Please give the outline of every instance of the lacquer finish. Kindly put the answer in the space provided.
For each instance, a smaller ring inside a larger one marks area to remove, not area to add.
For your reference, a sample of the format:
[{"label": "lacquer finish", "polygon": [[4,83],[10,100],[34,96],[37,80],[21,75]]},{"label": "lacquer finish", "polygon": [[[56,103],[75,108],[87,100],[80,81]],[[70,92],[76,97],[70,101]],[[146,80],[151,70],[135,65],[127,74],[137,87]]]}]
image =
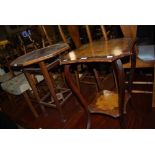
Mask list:
[{"label": "lacquer finish", "polygon": [[93,41],[93,43],[91,44],[86,44],[77,49],[70,52],[66,55],[62,57],[61,58],[61,64],[67,64],[85,62],[113,62],[114,60],[122,58],[122,57],[130,55],[131,53],[130,54],[133,44],[134,46],[135,40],[136,39],[128,38],[123,38],[119,39],[114,39],[106,41],[105,40]]},{"label": "lacquer finish", "polygon": [[[123,114],[125,111],[125,106],[128,101],[128,100],[131,96],[128,92],[126,96],[125,94],[125,79],[124,72],[120,58],[122,58],[126,56],[134,55],[134,49],[136,41],[134,38],[120,38],[122,39],[102,40],[96,41],[92,41],[91,43],[84,45],[83,45],[79,48],[61,57],[61,61],[60,63],[65,66],[64,69],[65,76],[68,84],[80,102],[82,106],[83,106],[87,116],[87,128],[89,128],[91,124],[90,117],[90,113],[100,113],[105,114],[111,116],[115,118],[119,117],[120,119],[120,124],[122,128],[124,126],[123,121],[124,123]],[[106,93],[102,93],[100,92],[93,103],[89,103],[86,98],[82,95],[74,82],[72,75],[70,71],[70,67],[75,63],[87,63],[90,62],[95,62],[99,63],[110,62],[112,65],[116,87],[117,91],[115,92],[109,91],[108,96]],[[109,108],[109,103],[111,106],[110,110]]]}]

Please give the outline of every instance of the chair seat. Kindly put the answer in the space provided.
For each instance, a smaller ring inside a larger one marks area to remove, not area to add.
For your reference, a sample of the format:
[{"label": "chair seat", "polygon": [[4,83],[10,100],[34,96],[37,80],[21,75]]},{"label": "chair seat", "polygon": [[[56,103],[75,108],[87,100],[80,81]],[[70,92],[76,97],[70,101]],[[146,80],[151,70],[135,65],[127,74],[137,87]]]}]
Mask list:
[{"label": "chair seat", "polygon": [[[19,95],[28,90],[31,90],[31,88],[24,74],[23,73],[7,81],[2,83],[1,86],[3,90],[11,94],[15,95]],[[40,82],[44,79],[42,75],[36,75],[36,78],[38,82]]]},{"label": "chair seat", "polygon": [[[138,58],[136,60],[136,68],[153,68],[154,66],[154,62],[153,61],[147,62],[144,61]],[[127,68],[125,69],[130,68],[131,68],[131,63],[129,62],[124,64],[123,63],[123,68]]]},{"label": "chair seat", "polygon": [[[154,55],[154,45],[142,45],[138,46],[138,52],[139,50],[136,60],[136,68],[153,68],[154,66],[154,58],[155,60]],[[131,67],[131,63],[129,62],[125,64],[123,64],[124,69],[125,68],[129,68]],[[151,61],[148,61],[149,60]]]},{"label": "chair seat", "polygon": [[0,76],[0,83],[2,83],[9,80],[13,77],[13,74],[10,72],[6,73],[4,75]]},{"label": "chair seat", "polygon": [[0,66],[0,77],[4,75],[5,73],[4,68],[3,70]]},{"label": "chair seat", "polygon": [[18,71],[14,72],[12,75],[12,73],[10,72],[3,74],[5,75],[0,76],[0,83],[2,83],[11,79],[12,77],[13,79],[13,75],[14,73],[14,75],[18,75],[22,73],[20,72],[16,72]]},{"label": "chair seat", "polygon": [[[116,92],[112,91],[104,90],[103,93],[105,95],[101,95],[103,94],[97,96],[95,100],[89,105],[89,111],[92,113],[100,113],[108,115],[113,117],[116,118],[120,116],[119,111],[118,98],[118,94]],[[126,105],[130,97],[130,96],[126,91],[125,96],[125,104],[124,113],[126,113]]]}]

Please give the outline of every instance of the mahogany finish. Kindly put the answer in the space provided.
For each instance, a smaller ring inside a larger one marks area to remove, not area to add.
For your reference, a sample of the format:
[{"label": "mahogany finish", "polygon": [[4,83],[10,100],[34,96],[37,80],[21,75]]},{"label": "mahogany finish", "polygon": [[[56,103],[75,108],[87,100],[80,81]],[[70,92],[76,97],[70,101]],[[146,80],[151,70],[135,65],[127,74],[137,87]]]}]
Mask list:
[{"label": "mahogany finish", "polygon": [[[100,85],[100,80],[101,76],[100,78],[98,72],[96,69],[97,68],[93,68],[92,70],[93,74],[94,77],[95,75],[95,81],[97,82],[93,83],[95,82],[83,81],[83,80],[79,78],[80,74],[80,67],[82,71],[83,66],[78,67],[80,66],[76,67],[79,69],[75,70],[76,81],[79,89],[80,89],[80,82],[86,83],[89,84],[95,84],[99,92],[100,88],[101,90]],[[68,26],[68,29],[71,36],[76,47],[77,48],[81,48],[79,47],[83,45],[82,44],[80,38],[80,34],[78,30],[78,26]],[[86,33],[90,44],[94,43],[93,42],[93,39],[92,34],[90,30],[90,26],[89,25],[85,25]],[[101,30],[100,30],[102,34],[102,36],[105,40],[109,40],[108,39],[105,28],[102,24],[100,27]],[[85,76],[90,77],[88,78],[92,78],[92,76],[86,74]],[[90,68],[89,66],[88,68]]]},{"label": "mahogany finish", "polygon": [[[81,46],[81,47],[75,50],[70,52],[61,58],[61,64],[65,65],[65,76],[68,83],[68,84],[77,97],[79,99],[85,110],[87,115],[87,128],[91,127],[90,126],[90,118],[89,112],[90,112],[95,113],[101,113],[109,115],[113,117],[120,117],[120,122],[122,126],[123,119],[123,115],[125,108],[125,101],[126,101],[127,102],[130,96],[131,95],[125,95],[125,86],[124,75],[124,71],[120,59],[126,56],[130,56],[134,53],[135,39],[128,38],[124,38],[122,39],[115,39],[107,41],[95,41],[89,44]],[[96,100],[97,102],[90,104],[90,105],[88,109],[89,102],[81,95],[79,90],[75,84],[71,74],[70,71],[71,64],[80,63],[89,63],[91,62],[95,63],[93,62],[101,63],[108,62],[112,63],[116,85],[117,91],[115,92],[110,92],[110,93],[106,95],[105,92],[100,92]],[[109,109],[103,105],[105,101],[110,105],[115,105],[110,109]],[[131,83],[133,81],[130,81],[130,85]],[[114,98],[111,99],[110,96]],[[109,96],[109,99],[106,97]],[[100,99],[98,99],[99,96]]]},{"label": "mahogany finish", "polygon": [[128,56],[131,54],[131,50],[135,42],[135,39],[127,38],[123,38],[119,39],[114,39],[106,41],[101,40],[99,41],[95,41],[91,44],[88,44],[84,45],[77,49],[73,50],[66,55],[62,57],[61,58],[61,64],[70,64],[74,63],[91,62],[111,62],[117,59],[123,58],[124,56]]}]

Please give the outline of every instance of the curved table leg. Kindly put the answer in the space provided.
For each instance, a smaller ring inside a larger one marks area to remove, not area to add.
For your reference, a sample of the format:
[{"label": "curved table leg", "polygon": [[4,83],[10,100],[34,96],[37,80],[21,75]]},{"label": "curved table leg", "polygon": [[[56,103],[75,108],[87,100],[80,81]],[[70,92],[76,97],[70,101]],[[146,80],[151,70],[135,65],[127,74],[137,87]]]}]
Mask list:
[{"label": "curved table leg", "polygon": [[[118,102],[119,106],[120,122],[121,127],[124,128],[124,119],[123,114],[124,116],[125,100],[125,81],[124,70],[122,66],[122,63],[120,59],[116,60],[117,61],[112,62],[112,65],[114,73],[115,80],[118,93]],[[90,117],[90,113],[88,108],[89,102],[84,98],[80,92],[80,91],[77,87],[76,83],[75,83],[71,73],[70,72],[70,65],[65,65],[64,70],[65,68],[64,72],[65,74],[66,80],[69,86],[80,102],[80,103],[83,107],[87,116],[87,128],[90,128],[91,122]]]},{"label": "curved table leg", "polygon": [[118,94],[118,100],[119,108],[120,120],[120,124],[121,128],[124,128],[124,119],[123,115],[124,116],[125,100],[125,78],[124,71],[121,60],[119,59],[117,60],[112,63],[113,67],[114,75],[116,86],[116,87]]},{"label": "curved table leg", "polygon": [[80,102],[80,103],[84,109],[87,117],[87,126],[85,127],[90,128],[91,124],[90,115],[90,113],[88,109],[88,104],[89,104],[87,100],[81,95],[80,91],[77,87],[77,86],[74,81],[71,73],[70,72],[70,65],[65,65],[64,69],[64,73],[66,78],[66,80],[69,86],[77,98]]}]

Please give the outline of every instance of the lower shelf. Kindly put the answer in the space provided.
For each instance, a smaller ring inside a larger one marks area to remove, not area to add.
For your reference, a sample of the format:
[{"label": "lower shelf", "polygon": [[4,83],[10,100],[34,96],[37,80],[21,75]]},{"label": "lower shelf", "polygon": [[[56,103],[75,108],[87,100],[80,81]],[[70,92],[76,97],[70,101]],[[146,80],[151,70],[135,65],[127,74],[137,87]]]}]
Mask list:
[{"label": "lower shelf", "polygon": [[[112,91],[104,90],[103,93],[97,95],[96,99],[93,102],[93,103],[88,106],[90,112],[93,113],[99,113],[111,116],[115,118],[119,117],[120,115],[118,101],[118,95],[117,93]],[[125,93],[125,98],[124,113],[126,113],[126,105],[130,97],[131,96],[127,93]]]}]

